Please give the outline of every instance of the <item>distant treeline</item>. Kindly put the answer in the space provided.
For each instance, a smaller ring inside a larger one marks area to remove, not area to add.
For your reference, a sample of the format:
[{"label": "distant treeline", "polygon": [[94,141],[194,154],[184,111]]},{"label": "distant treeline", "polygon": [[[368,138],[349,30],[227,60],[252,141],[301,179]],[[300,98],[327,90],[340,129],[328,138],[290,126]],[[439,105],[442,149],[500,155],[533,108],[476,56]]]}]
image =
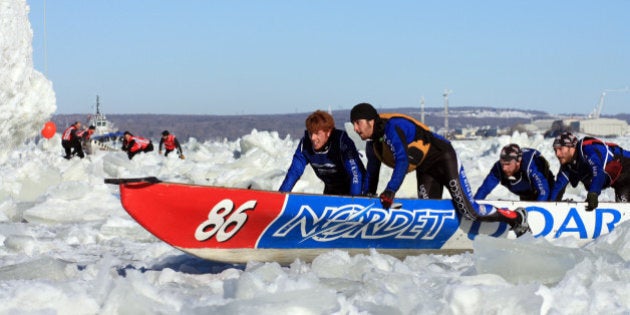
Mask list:
[{"label": "distant treeline", "polygon": [[[305,116],[298,114],[274,115],[254,115],[232,116],[202,115],[115,114],[114,114],[107,114],[107,119],[120,131],[128,131],[135,135],[158,139],[163,131],[167,130],[178,137],[182,141],[187,141],[189,137],[193,137],[200,141],[226,139],[232,141],[250,133],[254,129],[261,131],[277,131],[282,138],[288,135],[294,136],[303,133]],[[53,115],[53,120],[60,130],[76,121],[80,121],[84,124],[88,123],[88,114]]]},{"label": "distant treeline", "polygon": [[[254,129],[261,131],[277,131],[282,139],[288,135],[295,139],[300,138],[304,133],[304,122],[309,113],[262,115],[233,115],[229,116],[209,115],[124,114],[106,114],[108,120],[112,123],[121,131],[129,131],[134,134],[155,139],[159,138],[163,130],[168,130],[183,141],[187,141],[189,137],[193,137],[200,141],[225,139],[232,141],[250,133]],[[548,119],[552,117],[546,113],[538,111],[510,110],[529,114],[534,118],[512,117],[477,117],[465,114],[473,111],[480,110],[501,112],[508,110],[491,108],[473,107],[454,107],[449,110],[449,129],[489,126],[495,128],[510,128],[524,123],[528,123],[535,119]],[[80,121],[85,125],[88,121],[88,113],[84,114],[73,114],[53,115],[53,121],[57,124],[58,133],[75,121]],[[444,126],[444,113],[442,108],[426,108],[425,113],[425,124],[433,128],[440,128]],[[342,129],[345,122],[349,121],[349,110],[335,110],[331,112],[335,119],[337,128]],[[404,113],[420,119],[420,110],[416,108],[398,108],[382,110],[384,112],[395,112]],[[630,120],[630,114],[616,115],[614,118]]]}]

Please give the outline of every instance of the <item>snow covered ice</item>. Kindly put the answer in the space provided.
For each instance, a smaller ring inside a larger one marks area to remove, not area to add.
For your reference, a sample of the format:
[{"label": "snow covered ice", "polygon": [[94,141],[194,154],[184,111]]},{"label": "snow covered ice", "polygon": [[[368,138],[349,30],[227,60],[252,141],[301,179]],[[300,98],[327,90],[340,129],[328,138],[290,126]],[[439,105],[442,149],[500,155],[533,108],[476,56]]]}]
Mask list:
[{"label": "snow covered ice", "polygon": [[[52,84],[32,68],[30,41],[32,34],[28,21],[26,2],[17,0],[0,2],[0,25],[2,52],[0,86],[1,119],[4,147],[0,152],[0,289],[0,314],[396,314],[626,314],[630,312],[630,231],[628,222],[585,246],[570,237],[551,242],[527,237],[514,240],[480,237],[474,241],[475,252],[449,256],[437,255],[417,255],[401,260],[373,251],[367,255],[350,256],[347,252],[333,251],[319,256],[311,262],[295,261],[289,265],[251,261],[245,265],[230,265],[202,260],[185,254],[156,239],[129,217],[120,204],[117,186],[104,184],[103,178],[155,176],[166,181],[274,190],[278,188],[289,165],[298,140],[269,132],[252,131],[236,141],[202,142],[195,139],[182,139],[186,161],[172,155],[166,158],[154,152],[128,160],[124,152],[98,152],[83,159],[63,160],[59,131],[50,141],[37,136],[43,124],[56,109]],[[539,149],[549,159],[553,172],[559,168],[548,139],[516,133],[494,139],[453,142],[475,190],[506,143],[512,142]],[[324,187],[308,169],[293,191],[320,193]],[[413,180],[404,184],[399,196],[413,197],[415,192]],[[492,198],[516,199],[501,186],[493,190]],[[582,189],[568,189],[567,197],[579,200],[586,198]],[[630,148],[630,138],[616,138],[616,143]],[[612,191],[606,190],[600,200],[613,200]],[[383,181],[390,176],[384,168]],[[340,123],[348,117],[336,117]]]}]

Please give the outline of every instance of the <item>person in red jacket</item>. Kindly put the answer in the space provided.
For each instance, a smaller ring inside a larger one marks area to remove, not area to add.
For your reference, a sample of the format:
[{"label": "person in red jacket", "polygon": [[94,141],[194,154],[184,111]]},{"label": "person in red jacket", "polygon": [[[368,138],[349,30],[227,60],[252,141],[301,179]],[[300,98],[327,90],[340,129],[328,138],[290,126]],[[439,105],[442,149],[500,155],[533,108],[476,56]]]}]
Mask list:
[{"label": "person in red jacket", "polygon": [[128,157],[130,160],[138,153],[143,152],[147,153],[148,152],[153,151],[153,145],[151,140],[143,137],[135,136],[128,131],[124,131],[124,137],[123,141],[122,150],[127,152]]},{"label": "person in red jacket", "polygon": [[184,159],[183,151],[179,142],[175,135],[170,134],[168,130],[164,130],[159,144],[159,154],[162,154],[162,148],[164,145],[165,151],[164,156],[168,156],[169,153],[177,149],[177,153],[180,159]]},{"label": "person in red jacket", "polygon": [[83,152],[82,153],[92,154],[91,149],[91,147],[89,143],[91,136],[95,131],[95,126],[91,125],[86,129],[83,129],[76,131],[76,135],[78,138]]},{"label": "person in red jacket", "polygon": [[95,131],[95,126],[91,125],[87,128],[89,129],[83,129],[79,131],[76,132],[77,137],[81,140],[81,141],[86,142],[90,140],[91,136]]},{"label": "person in red jacket", "polygon": [[62,134],[62,140],[61,144],[65,151],[65,155],[64,158],[70,159],[76,154],[81,158],[85,157],[81,145],[80,139],[77,135],[77,132],[81,126],[80,122],[76,121],[71,125],[67,128],[66,128]]}]

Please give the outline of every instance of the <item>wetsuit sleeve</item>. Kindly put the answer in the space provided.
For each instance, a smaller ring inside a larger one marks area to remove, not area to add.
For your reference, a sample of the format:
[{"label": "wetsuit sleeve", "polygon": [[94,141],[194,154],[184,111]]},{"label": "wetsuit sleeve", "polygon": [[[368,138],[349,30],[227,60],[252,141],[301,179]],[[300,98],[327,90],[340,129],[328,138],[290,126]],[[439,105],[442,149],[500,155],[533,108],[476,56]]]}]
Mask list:
[{"label": "wetsuit sleeve", "polygon": [[549,199],[549,200],[554,201],[559,201],[562,197],[563,194],[566,187],[569,182],[569,178],[567,172],[563,171],[561,166],[561,168],[556,177],[556,179],[552,188],[551,195]]},{"label": "wetsuit sleeve", "polygon": [[377,157],[374,151],[373,142],[369,140],[366,144],[366,150],[367,164],[366,175],[363,181],[363,189],[364,193],[368,194],[375,194],[378,186],[380,172],[381,162]]},{"label": "wetsuit sleeve", "polygon": [[588,145],[583,147],[584,155],[592,173],[593,179],[589,188],[588,191],[596,193],[598,195],[600,194],[606,183],[606,175],[604,169],[604,162],[602,157],[606,157],[608,153],[607,149],[601,145]]},{"label": "wetsuit sleeve", "polygon": [[[176,147],[178,151],[178,154],[182,154],[183,151],[181,147],[180,143],[177,138],[174,138],[174,142]],[[160,148],[161,150],[161,147]]]},{"label": "wetsuit sleeve", "polygon": [[396,124],[390,123],[386,124],[384,140],[386,145],[387,145],[393,154],[394,158],[394,166],[392,175],[386,187],[387,190],[397,192],[404,180],[409,166],[409,162],[406,149],[407,145],[404,138],[402,140],[396,128]]},{"label": "wetsuit sleeve", "polygon": [[306,158],[302,152],[303,144],[303,138],[299,144],[293,156],[293,159],[291,164],[282,184],[279,189],[280,192],[290,192],[296,183],[302,175],[308,162]]},{"label": "wetsuit sleeve", "polygon": [[529,180],[531,184],[536,190],[538,192],[537,201],[545,201],[549,200],[551,192],[551,188],[548,181],[543,172],[539,169],[538,164],[533,161],[536,157],[533,157],[531,163],[529,163],[527,172]]},{"label": "wetsuit sleeve", "polygon": [[473,198],[477,200],[481,200],[487,197],[491,192],[500,182],[500,174],[501,170],[500,167],[499,162],[496,162],[484,180],[482,184],[478,189]]},{"label": "wetsuit sleeve", "polygon": [[357,149],[352,141],[344,131],[340,140],[340,150],[347,175],[351,179],[350,190],[350,194],[353,196],[363,195],[363,167]]},{"label": "wetsuit sleeve", "polygon": [[163,146],[164,140],[163,138],[160,138],[159,147],[159,151],[161,151]]}]

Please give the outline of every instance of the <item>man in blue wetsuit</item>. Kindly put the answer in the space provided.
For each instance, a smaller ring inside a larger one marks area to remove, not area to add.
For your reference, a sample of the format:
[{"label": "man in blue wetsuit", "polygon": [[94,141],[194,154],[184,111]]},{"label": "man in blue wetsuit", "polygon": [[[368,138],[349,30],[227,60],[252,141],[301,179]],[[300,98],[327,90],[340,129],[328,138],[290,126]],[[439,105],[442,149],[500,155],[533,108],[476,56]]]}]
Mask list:
[{"label": "man in blue wetsuit", "polygon": [[556,177],[551,196],[552,200],[562,194],[569,182],[575,188],[580,181],[588,191],[586,199],[586,211],[591,211],[598,207],[598,197],[603,189],[610,187],[614,189],[616,202],[628,202],[630,198],[630,152],[623,149],[616,144],[589,137],[578,140],[571,132],[564,132],[556,137],[553,143],[555,154],[561,165],[559,172]]},{"label": "man in blue wetsuit", "polygon": [[318,110],[308,116],[305,122],[306,128],[305,135],[301,140],[294,154],[293,159],[286,176],[278,191],[285,192],[290,192],[303,173],[307,164],[311,165],[315,173],[325,184],[324,194],[341,195],[363,195],[362,184],[365,170],[355,145],[346,132],[335,128],[334,118],[328,113]]},{"label": "man in blue wetsuit", "polygon": [[508,144],[501,149],[499,161],[495,163],[474,196],[474,199],[484,199],[499,183],[504,186],[510,191],[520,197],[520,200],[531,201],[548,201],[551,194],[551,188],[554,182],[554,176],[550,170],[548,161],[543,157],[539,151],[531,148],[521,148],[516,144]]},{"label": "man in blue wetsuit", "polygon": [[475,203],[470,186],[454,149],[447,139],[430,131],[428,127],[411,117],[403,114],[378,114],[374,107],[367,103],[361,103],[354,106],[351,111],[351,119],[356,133],[366,142],[367,172],[364,181],[364,190],[371,195],[376,193],[381,162],[393,168],[393,173],[383,192],[379,196],[384,209],[388,209],[392,204],[396,193],[400,187],[407,173],[415,170],[418,187],[418,197],[424,199],[441,199],[443,187],[447,187],[451,196],[454,207],[460,214],[471,220],[488,221],[499,221],[508,223],[518,237],[529,230],[526,211],[522,208],[513,211]]}]

